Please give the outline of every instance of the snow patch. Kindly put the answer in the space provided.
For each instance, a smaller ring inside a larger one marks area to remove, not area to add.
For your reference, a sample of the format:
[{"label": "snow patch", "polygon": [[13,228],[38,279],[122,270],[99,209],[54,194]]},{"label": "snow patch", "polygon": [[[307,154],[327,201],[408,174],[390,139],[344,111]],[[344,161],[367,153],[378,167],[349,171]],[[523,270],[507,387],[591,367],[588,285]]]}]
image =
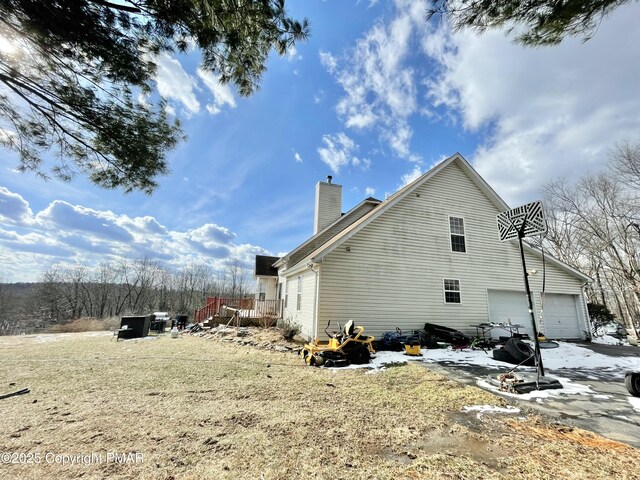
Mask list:
[{"label": "snow patch", "polygon": [[478,412],[476,416],[479,420],[485,414],[515,414],[520,413],[520,409],[515,407],[510,406],[506,407],[499,407],[491,405],[476,405],[472,406],[464,406],[462,409],[463,412]]},{"label": "snow patch", "polygon": [[619,339],[609,335],[604,335],[601,337],[596,337],[592,339],[592,343],[610,345],[623,345],[626,343]]},{"label": "snow patch", "polygon": [[[542,349],[542,358],[546,370],[553,370],[579,368],[583,371],[593,369],[601,370],[620,371],[622,375],[625,370],[640,370],[640,357],[616,357],[597,353],[585,347],[570,343],[558,342],[560,347],[553,349]],[[475,365],[488,367],[511,368],[508,364],[493,359],[491,351],[464,349],[426,349],[422,350],[424,362],[450,362],[463,365]],[[535,371],[535,367],[518,367],[523,371]]]},{"label": "snow patch", "polygon": [[628,400],[632,407],[636,413],[640,413],[640,397],[629,397]]},{"label": "snow patch", "polygon": [[595,393],[588,385],[575,384],[569,379],[553,375],[552,378],[556,379],[562,384],[563,388],[559,389],[535,390],[528,393],[513,393],[501,391],[498,386],[494,385],[483,379],[477,379],[478,386],[492,391],[499,394],[508,396],[522,400],[533,400],[541,404],[545,398],[549,398],[558,397],[566,395],[594,395]]}]

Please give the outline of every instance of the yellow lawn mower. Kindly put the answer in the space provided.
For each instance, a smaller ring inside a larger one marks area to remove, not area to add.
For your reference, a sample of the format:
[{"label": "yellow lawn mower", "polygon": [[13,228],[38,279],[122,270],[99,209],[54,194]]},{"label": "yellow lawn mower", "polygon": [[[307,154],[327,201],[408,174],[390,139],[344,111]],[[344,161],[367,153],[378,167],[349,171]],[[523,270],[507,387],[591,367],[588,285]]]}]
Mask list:
[{"label": "yellow lawn mower", "polygon": [[342,328],[338,322],[338,331],[329,333],[327,329],[329,328],[330,322],[326,325],[325,332],[329,338],[328,342],[319,342],[317,336],[313,342],[305,344],[301,352],[306,364],[310,365],[332,367],[342,367],[351,364],[365,364],[370,362],[371,354],[375,353],[372,344],[374,337],[363,335],[364,329],[362,326],[354,326],[353,320],[349,320]]}]

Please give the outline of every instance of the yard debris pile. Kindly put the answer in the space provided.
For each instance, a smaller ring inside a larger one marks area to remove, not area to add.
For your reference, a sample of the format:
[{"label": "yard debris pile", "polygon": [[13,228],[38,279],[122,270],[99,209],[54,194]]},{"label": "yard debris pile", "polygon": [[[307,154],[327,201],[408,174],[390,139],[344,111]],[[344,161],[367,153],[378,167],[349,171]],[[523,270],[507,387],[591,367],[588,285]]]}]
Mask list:
[{"label": "yard debris pile", "polygon": [[279,352],[290,352],[298,355],[301,350],[301,344],[284,339],[281,330],[275,327],[265,329],[261,327],[237,327],[221,324],[217,326],[209,328],[202,328],[198,331],[188,330],[183,331],[183,334],[201,337],[208,340],[214,340],[232,343],[239,345],[253,347],[264,350],[271,350]]}]

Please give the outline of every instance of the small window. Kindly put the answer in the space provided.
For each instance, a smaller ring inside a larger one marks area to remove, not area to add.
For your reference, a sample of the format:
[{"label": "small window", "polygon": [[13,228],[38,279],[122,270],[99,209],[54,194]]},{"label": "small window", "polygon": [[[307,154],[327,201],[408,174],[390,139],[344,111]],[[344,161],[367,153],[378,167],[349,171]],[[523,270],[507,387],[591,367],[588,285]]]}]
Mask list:
[{"label": "small window", "polygon": [[302,289],[302,277],[300,276],[296,279],[298,280],[297,289],[297,306],[296,310],[300,311],[301,309]]},{"label": "small window", "polygon": [[443,279],[444,289],[444,293],[445,303],[461,303],[460,286],[459,280],[453,279]]},{"label": "small window", "polygon": [[284,307],[287,308],[288,306],[289,287],[289,281],[287,278],[285,286],[285,298]]},{"label": "small window", "polygon": [[259,300],[265,300],[266,296],[266,282],[264,281],[260,281],[259,286]]},{"label": "small window", "polygon": [[451,245],[451,250],[455,252],[466,252],[465,234],[464,227],[464,222],[463,218],[455,217],[449,217],[449,221]]}]

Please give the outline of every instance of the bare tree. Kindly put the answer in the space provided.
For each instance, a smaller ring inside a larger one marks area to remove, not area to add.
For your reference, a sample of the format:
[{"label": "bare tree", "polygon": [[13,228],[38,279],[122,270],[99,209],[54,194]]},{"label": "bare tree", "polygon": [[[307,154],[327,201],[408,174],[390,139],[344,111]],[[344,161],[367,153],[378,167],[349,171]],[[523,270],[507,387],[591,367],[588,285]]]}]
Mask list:
[{"label": "bare tree", "polygon": [[603,172],[585,175],[572,186],[563,180],[557,180],[545,186],[545,203],[548,211],[549,231],[546,242],[554,254],[571,265],[589,274],[595,281],[588,292],[592,302],[614,307],[621,319],[627,319],[630,326],[640,316],[640,264],[637,251],[640,246],[640,202],[636,191],[640,183],[640,176],[635,177],[634,164],[640,170],[640,146],[628,146],[613,151],[609,169]]},{"label": "bare tree", "polygon": [[616,177],[633,189],[640,189],[640,143],[633,143],[628,142],[618,145],[611,150],[610,157],[609,167]]},{"label": "bare tree", "polygon": [[242,265],[240,259],[230,259],[225,264],[225,274],[227,291],[231,298],[240,298],[247,292],[246,277],[246,270]]}]

